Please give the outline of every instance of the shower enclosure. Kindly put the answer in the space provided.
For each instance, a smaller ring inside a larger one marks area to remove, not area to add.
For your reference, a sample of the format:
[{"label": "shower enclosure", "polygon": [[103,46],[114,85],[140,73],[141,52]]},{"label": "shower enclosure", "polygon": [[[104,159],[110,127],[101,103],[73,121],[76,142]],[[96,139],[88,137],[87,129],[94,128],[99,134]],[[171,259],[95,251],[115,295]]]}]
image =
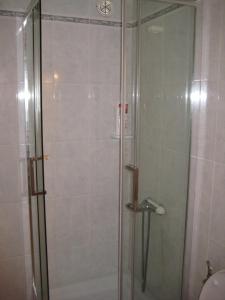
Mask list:
[{"label": "shower enclosure", "polygon": [[[31,242],[32,271],[28,283],[33,282],[32,295],[27,293],[27,299],[49,300],[143,300],[182,300],[188,197],[189,156],[191,129],[191,109],[190,102],[194,52],[195,6],[192,1],[185,1],[137,0],[90,1],[86,0],[63,1],[37,0],[30,3],[25,13],[17,14],[21,19],[23,39],[24,79],[22,98],[25,114],[26,151]],[[109,14],[99,14],[98,9],[106,7]]]}]

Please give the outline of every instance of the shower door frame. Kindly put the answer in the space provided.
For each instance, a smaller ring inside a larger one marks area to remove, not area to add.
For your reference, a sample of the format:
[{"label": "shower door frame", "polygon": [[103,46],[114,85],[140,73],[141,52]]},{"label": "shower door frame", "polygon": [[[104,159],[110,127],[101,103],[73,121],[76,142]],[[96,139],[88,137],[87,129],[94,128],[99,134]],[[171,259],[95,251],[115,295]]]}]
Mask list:
[{"label": "shower door frame", "polygon": [[[32,266],[33,288],[34,297],[40,300],[49,300],[48,258],[47,253],[46,219],[45,204],[45,196],[44,169],[43,138],[42,103],[42,52],[41,33],[42,21],[41,0],[32,0],[26,11],[24,21],[24,32],[27,30],[25,26],[29,26],[28,21],[31,20],[31,30],[32,34],[29,41],[24,37],[24,47],[25,89],[25,95],[27,90],[30,95],[25,96],[26,121],[26,140],[27,154],[28,176],[29,210],[31,247]],[[25,47],[32,49],[31,58]],[[28,64],[31,63],[31,74],[29,74]],[[30,57],[32,62],[28,61]]]},{"label": "shower door frame", "polygon": [[[118,273],[118,300],[126,300],[123,296],[123,230],[124,226],[123,216],[124,206],[123,192],[124,188],[123,178],[124,174],[124,154],[125,128],[125,113],[122,109],[121,117],[120,140],[120,164],[119,207],[119,256],[118,260],[119,264]],[[134,157],[134,165],[138,166],[138,149],[140,114],[139,106],[140,100],[140,62],[141,58],[140,55],[141,39],[140,35],[141,17],[141,0],[136,0],[137,16],[137,27],[136,38],[137,42],[136,49],[136,59],[135,64],[136,74],[136,78],[134,86],[134,105],[135,109],[134,132],[134,143],[133,147]],[[194,226],[189,224],[193,217],[193,210],[191,206],[189,206],[189,197],[187,194],[187,201],[185,234],[184,253],[181,294],[181,300],[185,300],[187,293],[190,269],[190,255],[186,254],[191,252],[192,247],[191,238],[191,234]],[[121,0],[122,14],[121,54],[121,88],[120,95],[122,108],[126,103],[127,92],[126,88],[127,72],[126,64],[127,56],[126,52],[127,8],[126,10],[127,0]],[[134,246],[135,248],[135,239],[136,213],[131,212],[133,216],[131,239],[132,239],[131,243],[132,247],[131,252],[131,259],[132,263],[131,270],[131,299],[128,300],[134,300],[134,275],[135,253]],[[195,57],[196,21],[197,9],[199,9],[200,4],[198,0],[193,0],[193,2],[182,0],[184,1],[176,0],[153,0],[151,1],[172,4],[178,4],[186,6],[190,6],[195,8],[195,21],[194,47],[193,51],[194,55],[193,66],[193,72],[195,65]],[[190,175],[190,159],[191,151],[189,151],[189,177]],[[191,135],[190,137],[190,150],[191,148]],[[192,120],[191,111],[190,111],[190,117]],[[193,85],[191,81],[189,85]]]}]

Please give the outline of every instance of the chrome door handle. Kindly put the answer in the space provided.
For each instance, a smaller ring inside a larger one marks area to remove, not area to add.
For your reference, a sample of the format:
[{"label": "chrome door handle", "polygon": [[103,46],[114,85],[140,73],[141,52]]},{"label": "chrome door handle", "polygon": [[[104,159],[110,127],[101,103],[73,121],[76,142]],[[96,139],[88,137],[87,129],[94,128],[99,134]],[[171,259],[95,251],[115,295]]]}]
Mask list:
[{"label": "chrome door handle", "polygon": [[46,154],[45,156],[37,157],[33,157],[29,158],[29,176],[30,178],[29,183],[31,196],[45,195],[46,193],[46,191],[39,191],[41,192],[36,191],[35,186],[36,188],[35,179],[35,172],[34,163],[37,163],[37,161],[44,160],[48,160],[48,156]]},{"label": "chrome door handle", "polygon": [[128,203],[127,206],[128,208],[133,210],[134,211],[138,211],[139,208],[138,203],[139,184],[139,168],[137,166],[130,164],[125,167],[129,170],[132,171],[133,175],[133,188],[132,203]]}]

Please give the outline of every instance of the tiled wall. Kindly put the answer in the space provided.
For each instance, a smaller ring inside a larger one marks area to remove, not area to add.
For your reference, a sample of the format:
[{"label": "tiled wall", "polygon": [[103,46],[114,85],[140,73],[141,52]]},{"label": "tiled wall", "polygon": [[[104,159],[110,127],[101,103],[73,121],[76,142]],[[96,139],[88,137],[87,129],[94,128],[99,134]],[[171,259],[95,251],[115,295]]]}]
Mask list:
[{"label": "tiled wall", "polygon": [[85,0],[67,1],[63,2],[63,4],[61,0],[44,0],[42,3],[42,9],[43,13],[54,15],[68,16],[77,17],[88,18],[102,20],[107,21],[121,21],[121,1],[116,0],[112,2],[112,13],[109,18],[108,16],[107,18],[98,13],[96,6],[97,1],[95,0]]},{"label": "tiled wall", "polygon": [[[118,142],[111,139],[114,126],[115,107],[119,100],[119,69],[120,29],[112,27],[49,21],[43,21],[44,80],[44,124],[45,152],[51,156],[46,165],[48,231],[50,278],[51,287],[55,288],[80,282],[91,278],[112,275],[116,270],[117,246],[117,212]],[[225,5],[223,0],[203,0],[204,4],[198,15],[199,34],[197,38],[197,49],[195,79],[192,98],[193,106],[193,131],[190,194],[190,209],[193,213],[193,236],[189,293],[189,300],[197,300],[202,281],[206,274],[205,260],[210,259],[215,271],[225,267],[225,242],[224,237],[225,217],[224,194],[225,178],[224,121],[225,107],[224,90],[225,40],[224,35]],[[24,120],[18,120],[17,113],[22,108],[18,104],[17,94],[21,81],[20,72],[16,70],[18,50],[16,46],[17,19],[8,17],[0,17],[0,99],[0,129],[1,133],[0,152],[0,298],[6,300],[24,300],[30,292],[26,290],[26,277],[29,278],[30,266],[29,245],[23,236],[29,236],[27,229],[27,207],[26,192],[21,181],[19,173],[26,168],[20,164],[24,152],[23,127],[18,133],[18,123],[22,124]],[[201,22],[204,28],[201,32]]]},{"label": "tiled wall", "polygon": [[[30,279],[31,272],[28,221],[28,204],[26,194],[26,168],[24,164],[24,133],[21,120],[18,119],[18,111],[22,120],[23,115],[22,106],[17,96],[22,82],[22,71],[17,63],[17,57],[22,61],[21,35],[18,30],[20,22],[17,18],[11,17],[0,17],[0,39],[1,43],[0,52],[0,152],[0,299],[9,300],[16,299],[20,300],[29,299],[32,286]],[[26,290],[26,278],[28,283]]]},{"label": "tiled wall", "polygon": [[190,194],[190,209],[193,216],[193,235],[190,282],[188,299],[193,300],[197,300],[202,285],[202,281],[206,276],[206,260],[209,259],[215,271],[225,268],[225,241],[224,237],[225,223],[225,105],[224,90],[225,70],[224,66],[225,60],[225,38],[224,34],[225,18],[225,2],[221,0],[209,1],[211,0],[204,0],[198,14],[197,19],[198,30],[197,35],[197,47],[196,66],[194,86],[192,98],[193,114],[193,127],[192,150]]},{"label": "tiled wall", "polygon": [[[109,299],[116,297],[116,284],[118,235],[118,187],[119,141],[111,138],[115,131],[116,106],[120,101],[120,27],[52,21],[43,21],[43,74],[44,104],[44,152],[50,156],[45,165],[47,197],[47,218],[50,288],[55,300],[62,289],[77,287],[74,292],[73,299],[79,299],[80,284],[105,277],[114,278],[108,288],[111,292]],[[99,292],[87,287],[85,300]],[[67,299],[68,295],[65,289],[63,299]],[[98,289],[105,289],[100,282]]]}]

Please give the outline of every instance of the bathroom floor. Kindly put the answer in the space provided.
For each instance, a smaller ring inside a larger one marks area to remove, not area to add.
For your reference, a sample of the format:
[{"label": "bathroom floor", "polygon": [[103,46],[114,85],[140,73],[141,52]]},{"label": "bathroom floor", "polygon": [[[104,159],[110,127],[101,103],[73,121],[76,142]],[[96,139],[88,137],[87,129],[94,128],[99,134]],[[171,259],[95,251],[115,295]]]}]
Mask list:
[{"label": "bathroom floor", "polygon": [[[106,276],[108,277],[94,279],[58,288],[52,289],[50,292],[50,299],[53,300],[117,300],[118,296],[117,283],[117,276],[115,275],[113,276]],[[149,291],[142,293],[138,283],[136,283],[135,298],[139,300],[155,300],[149,293]],[[130,286],[127,282],[127,287],[124,291],[124,294],[130,292]],[[130,294],[124,295],[124,299],[130,299]],[[128,281],[128,277],[125,276],[124,279]]]},{"label": "bathroom floor", "polygon": [[102,278],[94,279],[59,288],[52,289],[50,292],[50,299],[53,300],[117,300],[117,276],[110,276]]}]

